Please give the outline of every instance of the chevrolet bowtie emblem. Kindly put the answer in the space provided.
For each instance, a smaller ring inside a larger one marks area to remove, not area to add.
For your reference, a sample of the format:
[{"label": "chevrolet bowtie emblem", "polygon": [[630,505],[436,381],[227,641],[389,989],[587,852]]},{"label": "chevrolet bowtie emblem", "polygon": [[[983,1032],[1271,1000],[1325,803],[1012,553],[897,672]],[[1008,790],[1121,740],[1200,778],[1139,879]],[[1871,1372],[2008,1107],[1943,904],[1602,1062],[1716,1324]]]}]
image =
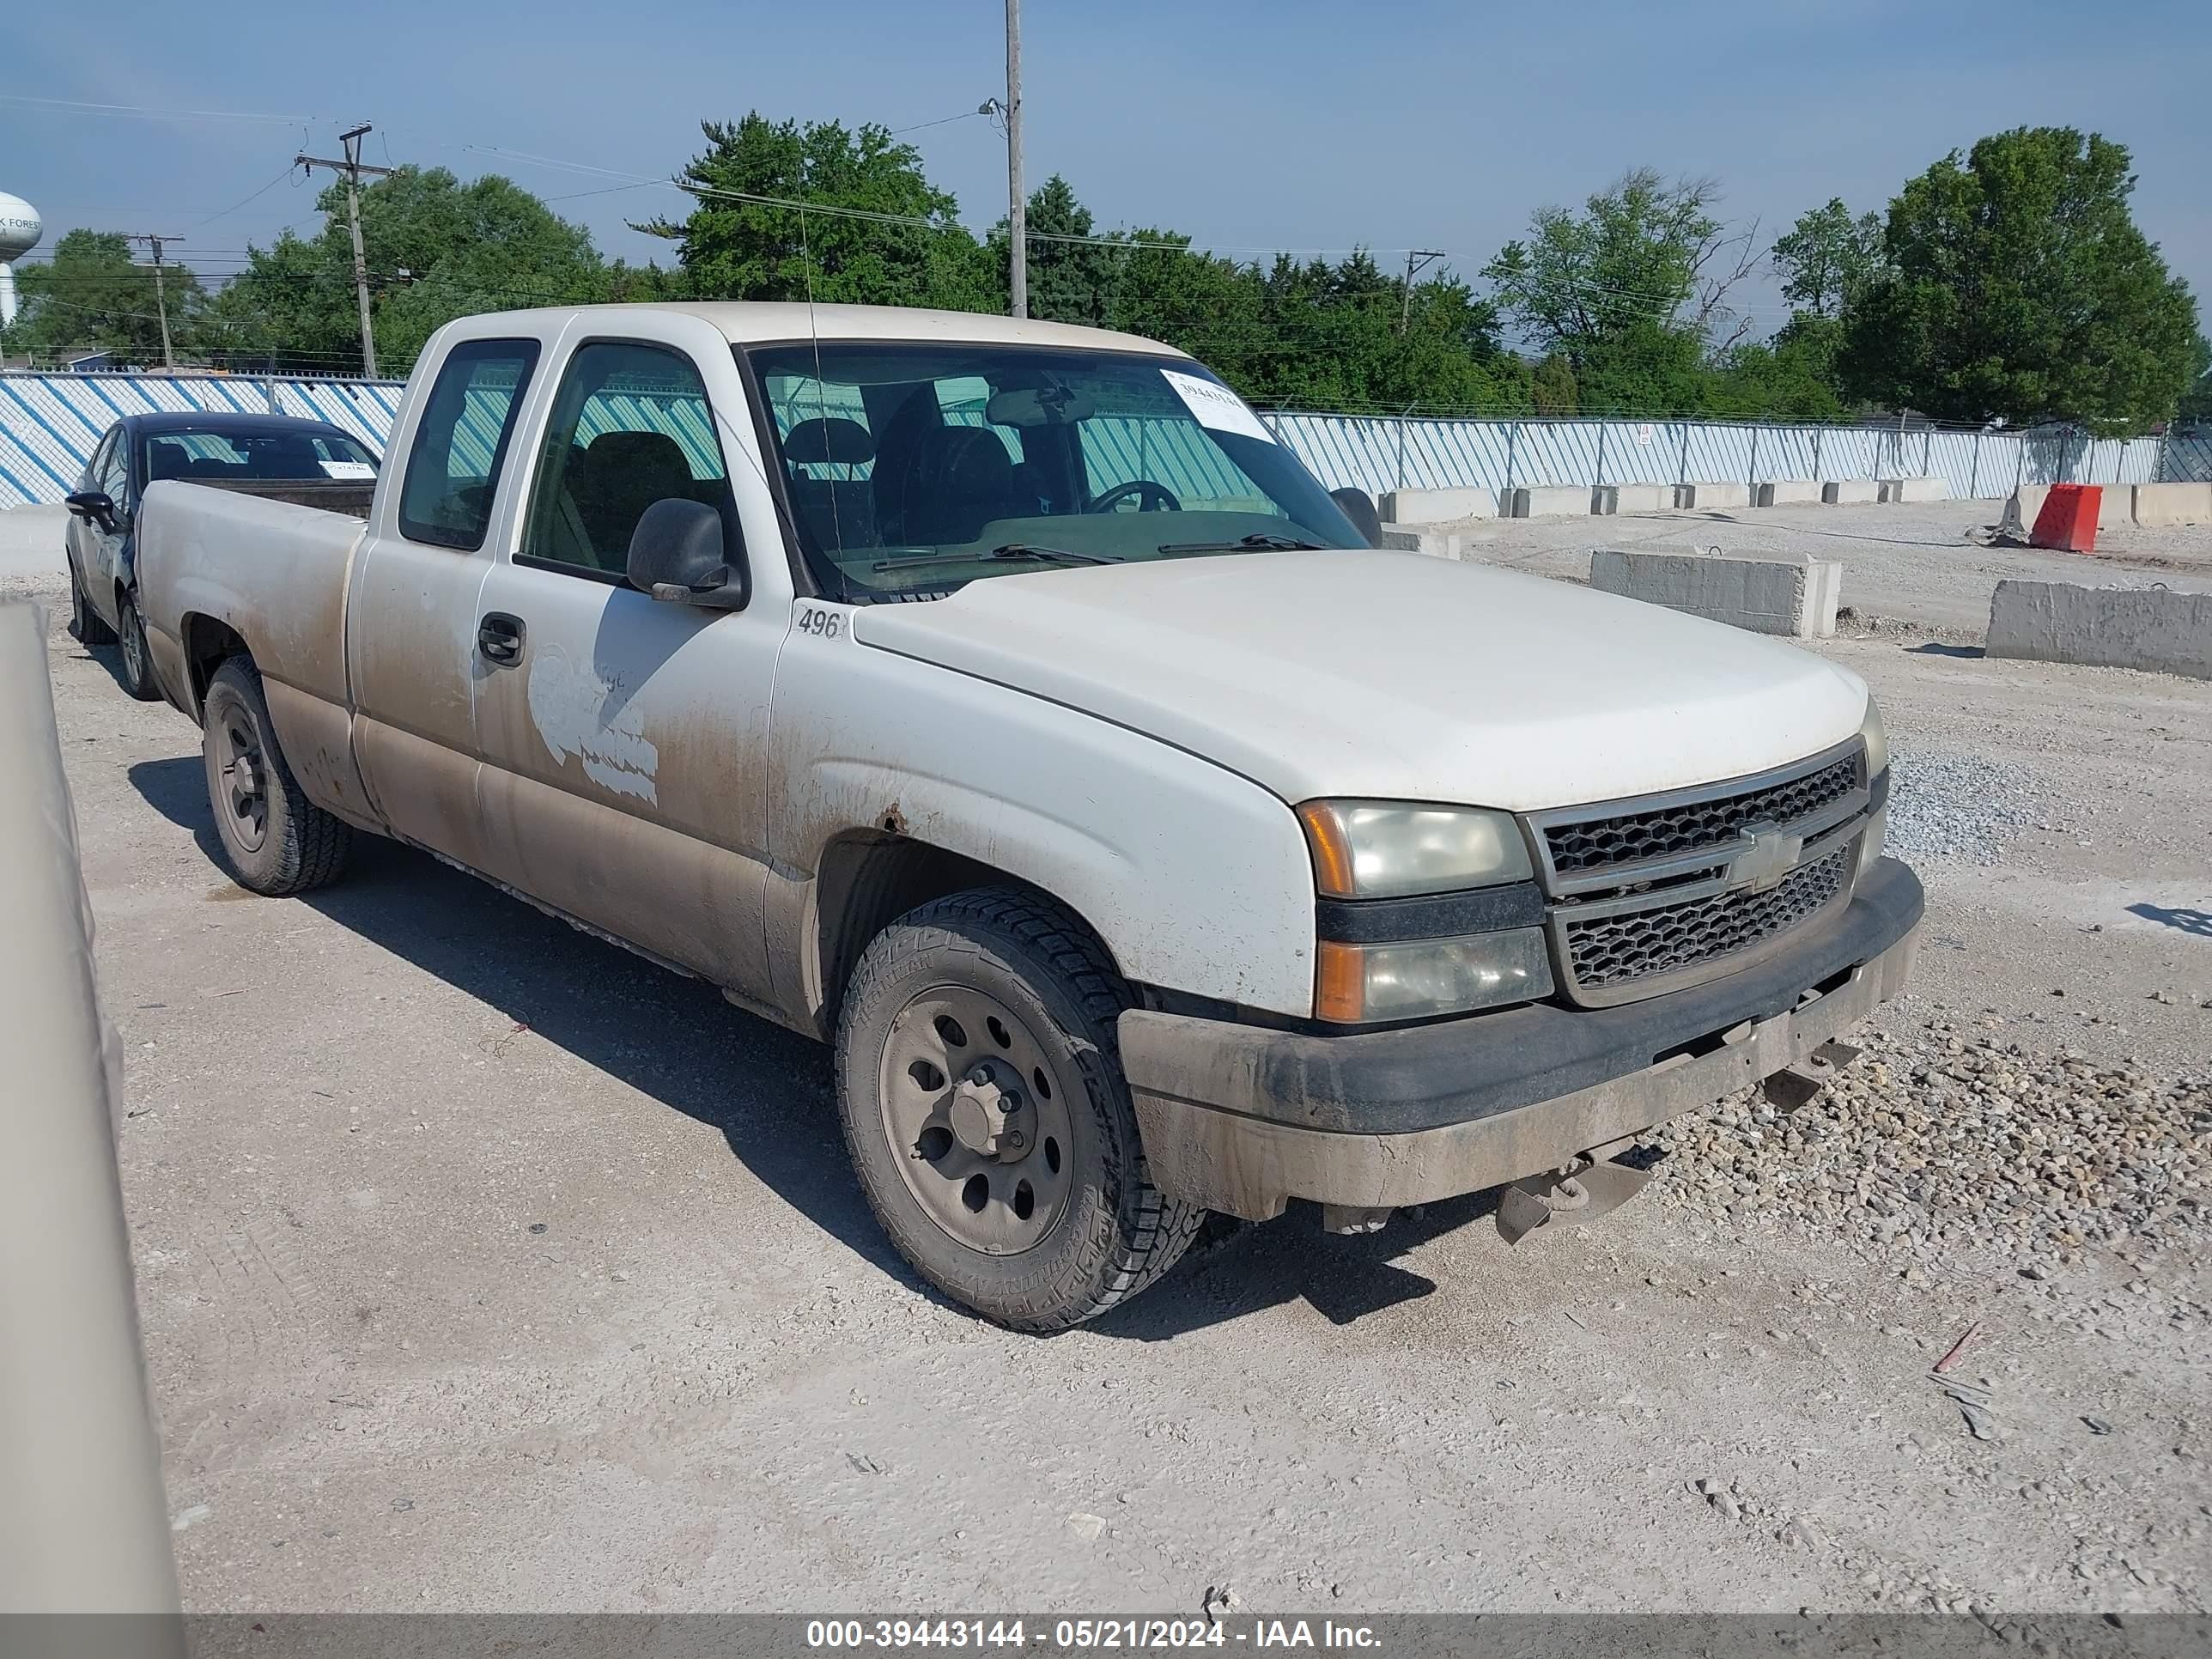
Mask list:
[{"label": "chevrolet bowtie emblem", "polygon": [[1744,845],[1729,866],[1729,888],[1763,892],[1777,885],[1799,863],[1803,839],[1773,825],[1759,825],[1743,830]]}]

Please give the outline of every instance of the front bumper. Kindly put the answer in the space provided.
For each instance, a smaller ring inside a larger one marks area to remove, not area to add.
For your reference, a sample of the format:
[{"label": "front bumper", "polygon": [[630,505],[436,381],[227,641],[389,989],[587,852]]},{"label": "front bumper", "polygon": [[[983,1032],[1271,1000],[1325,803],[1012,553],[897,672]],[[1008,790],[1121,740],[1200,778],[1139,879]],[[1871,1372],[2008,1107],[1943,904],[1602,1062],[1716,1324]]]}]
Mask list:
[{"label": "front bumper", "polygon": [[1753,966],[1693,988],[1606,1009],[1573,1010],[1542,1004],[1384,1032],[1328,1037],[1136,1009],[1121,1015],[1119,1040],[1152,1181],[1168,1195],[1255,1221],[1279,1214],[1290,1197],[1356,1208],[1382,1209],[1474,1192],[1548,1170],[1797,1064],[1899,993],[1910,976],[1924,901],[1919,881],[1902,862],[1885,858],[1863,880],[1842,913]]}]

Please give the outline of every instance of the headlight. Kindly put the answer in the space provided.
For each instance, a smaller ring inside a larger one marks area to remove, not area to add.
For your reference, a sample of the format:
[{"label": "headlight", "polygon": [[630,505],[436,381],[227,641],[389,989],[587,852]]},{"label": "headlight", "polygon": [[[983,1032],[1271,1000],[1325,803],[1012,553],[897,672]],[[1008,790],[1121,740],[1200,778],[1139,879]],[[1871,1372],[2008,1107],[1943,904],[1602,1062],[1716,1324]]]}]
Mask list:
[{"label": "headlight", "polygon": [[1340,1023],[1363,1023],[1415,1018],[1541,999],[1553,989],[1541,929],[1526,928],[1453,939],[1360,945],[1322,941],[1318,947],[1315,1012],[1319,1018]]},{"label": "headlight", "polygon": [[1869,782],[1887,769],[1889,763],[1888,747],[1883,721],[1877,704],[1870,693],[1860,734],[1865,744],[1867,775]]},{"label": "headlight", "polygon": [[1319,894],[1334,898],[1367,899],[1429,894],[1531,878],[1533,872],[1518,826],[1509,814],[1480,810],[1387,802],[1324,800],[1306,803],[1297,810],[1310,845]]}]

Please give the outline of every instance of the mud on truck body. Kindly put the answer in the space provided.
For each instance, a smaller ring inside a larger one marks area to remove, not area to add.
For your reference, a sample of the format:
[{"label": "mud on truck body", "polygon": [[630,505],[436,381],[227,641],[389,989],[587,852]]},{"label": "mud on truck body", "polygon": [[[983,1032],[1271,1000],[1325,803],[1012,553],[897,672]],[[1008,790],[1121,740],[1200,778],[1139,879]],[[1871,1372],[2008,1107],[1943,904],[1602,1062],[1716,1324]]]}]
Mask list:
[{"label": "mud on truck body", "polygon": [[209,791],[225,855],[243,885],[276,896],[336,879],[356,831],[410,842],[834,1047],[836,1106],[862,1188],[887,1233],[930,1284],[993,1319],[1033,1330],[1079,1322],[1144,1288],[1176,1261],[1210,1211],[1258,1220],[1308,1200],[1339,1230],[1376,1226],[1395,1207],[1504,1185],[1504,1231],[1617,1202],[1641,1181],[1616,1155],[1640,1129],[1765,1078],[1813,1088],[1849,1032],[1906,980],[1922,903],[1914,875],[1881,851],[1888,761],[1879,714],[1857,677],[1797,648],[1570,585],[1369,547],[1359,501],[1326,491],[1243,401],[1197,362],[1156,342],[1042,322],[870,308],[708,305],[569,308],[473,317],[440,331],[410,381],[367,520],[168,481],[149,488],[137,533],[149,656],[162,693],[202,726]]}]

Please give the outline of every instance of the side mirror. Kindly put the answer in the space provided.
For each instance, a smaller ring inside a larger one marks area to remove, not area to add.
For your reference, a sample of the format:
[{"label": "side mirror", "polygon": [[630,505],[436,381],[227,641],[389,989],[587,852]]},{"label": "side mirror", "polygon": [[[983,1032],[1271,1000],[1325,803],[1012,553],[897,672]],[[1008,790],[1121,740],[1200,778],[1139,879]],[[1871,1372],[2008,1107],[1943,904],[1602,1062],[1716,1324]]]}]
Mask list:
[{"label": "side mirror", "polygon": [[74,516],[99,524],[104,530],[113,531],[116,519],[115,503],[106,492],[95,490],[87,490],[72,494],[66,497],[65,505]]},{"label": "side mirror", "polygon": [[722,516],[713,507],[686,498],[671,497],[651,503],[636,523],[627,552],[626,574],[629,585],[659,600],[720,610],[742,610],[750,599],[750,574],[743,547],[726,549]]},{"label": "side mirror", "polygon": [[1376,503],[1366,492],[1355,487],[1346,487],[1331,491],[1330,495],[1353,526],[1366,539],[1366,544],[1371,548],[1381,546],[1382,525]]}]

